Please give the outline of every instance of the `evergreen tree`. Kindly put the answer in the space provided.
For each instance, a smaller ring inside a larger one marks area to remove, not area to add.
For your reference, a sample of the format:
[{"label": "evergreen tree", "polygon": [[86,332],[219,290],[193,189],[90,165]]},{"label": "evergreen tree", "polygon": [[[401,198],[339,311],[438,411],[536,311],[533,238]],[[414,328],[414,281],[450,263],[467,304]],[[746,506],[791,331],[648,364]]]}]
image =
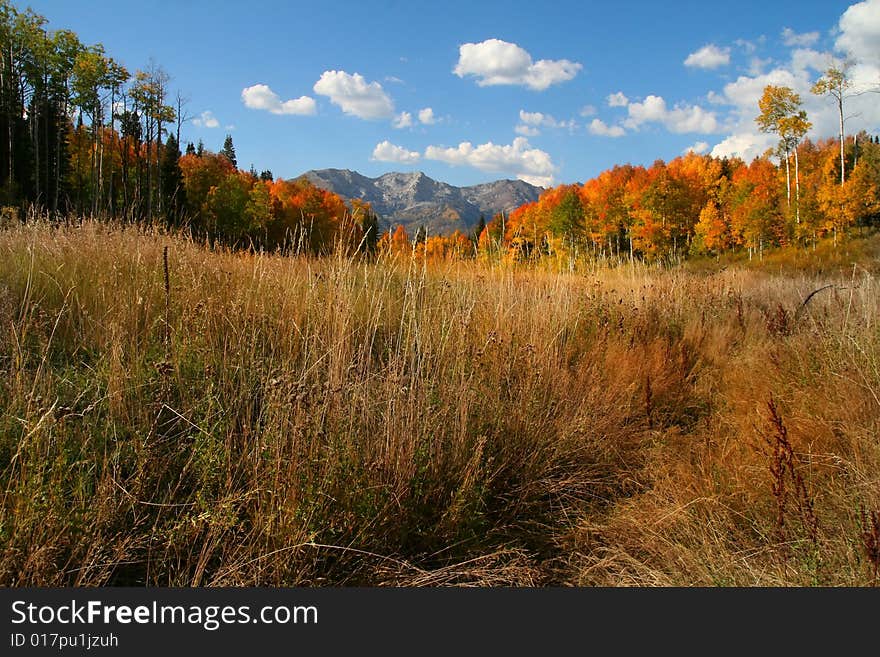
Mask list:
[{"label": "evergreen tree", "polygon": [[186,148],[186,155],[194,155],[196,154],[196,150],[194,145],[192,142],[188,142]]},{"label": "evergreen tree", "polygon": [[371,255],[376,252],[379,236],[379,229],[378,218],[376,214],[368,204],[365,204],[361,218],[361,227],[364,236],[363,241],[363,249],[366,253]]},{"label": "evergreen tree", "polygon": [[475,244],[479,242],[479,238],[486,226],[485,217],[481,212],[477,225],[476,225],[472,234],[471,239]]},{"label": "evergreen tree", "polygon": [[68,189],[70,158],[68,150],[68,137],[71,127],[70,118],[76,110],[82,110],[72,81],[74,63],[84,47],[72,31],[60,29],[50,33],[45,29],[46,19],[29,9],[20,11],[6,0],[0,0],[0,120],[0,204],[14,205],[34,202],[52,211],[65,210],[60,204],[71,195]]},{"label": "evergreen tree", "polygon": [[201,157],[204,155],[205,149],[203,141],[200,138],[196,149],[196,153],[197,157]]},{"label": "evergreen tree", "polygon": [[224,143],[223,147],[220,152],[220,154],[226,157],[235,168],[237,168],[237,162],[235,150],[232,139],[231,135],[227,133]]},{"label": "evergreen tree", "polygon": [[266,169],[261,172],[259,176],[259,179],[264,182],[272,182],[274,178],[271,170]]},{"label": "evergreen tree", "polygon": [[124,111],[117,116],[120,122],[120,129],[122,136],[131,138],[139,142],[142,137],[142,132],[139,115],[135,112],[131,111]]},{"label": "evergreen tree", "polygon": [[185,192],[182,177],[182,173],[179,165],[180,153],[177,141],[174,134],[169,134],[163,153],[161,165],[162,205],[168,226],[179,224],[185,207]]}]

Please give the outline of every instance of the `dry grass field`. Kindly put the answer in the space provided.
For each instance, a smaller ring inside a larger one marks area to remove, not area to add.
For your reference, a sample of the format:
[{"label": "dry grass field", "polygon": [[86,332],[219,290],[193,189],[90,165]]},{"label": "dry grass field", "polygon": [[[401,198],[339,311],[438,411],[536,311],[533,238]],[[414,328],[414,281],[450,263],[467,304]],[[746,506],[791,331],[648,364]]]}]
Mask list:
[{"label": "dry grass field", "polygon": [[0,578],[1,585],[306,586],[353,585],[693,585],[877,585],[880,549],[880,240],[866,236],[801,257],[768,256],[766,261],[663,268],[637,264],[551,268],[463,262],[430,265],[402,259],[373,262],[210,251],[181,237],[87,222],[55,229],[39,222],[0,230]]}]

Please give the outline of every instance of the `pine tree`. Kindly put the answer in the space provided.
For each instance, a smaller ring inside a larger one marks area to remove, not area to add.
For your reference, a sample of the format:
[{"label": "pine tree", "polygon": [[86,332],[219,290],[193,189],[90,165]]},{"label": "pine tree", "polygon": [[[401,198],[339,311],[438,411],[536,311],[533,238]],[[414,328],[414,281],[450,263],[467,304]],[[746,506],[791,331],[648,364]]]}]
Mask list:
[{"label": "pine tree", "polygon": [[231,135],[227,133],[224,143],[223,147],[220,152],[220,154],[226,157],[235,168],[237,168],[237,162],[235,150],[232,139]]},{"label": "pine tree", "polygon": [[483,214],[481,213],[477,224],[472,234],[471,239],[475,244],[479,242],[479,238],[486,226],[485,218]]},{"label": "pine tree", "polygon": [[363,212],[361,218],[361,227],[364,236],[363,241],[363,250],[367,253],[371,255],[376,252],[379,236],[379,230],[378,217],[369,204],[363,204],[362,208]]},{"label": "pine tree", "polygon": [[181,170],[179,165],[180,153],[177,141],[174,134],[169,134],[163,153],[160,178],[161,182],[162,204],[166,220],[169,226],[179,223],[183,213],[182,209],[185,207],[184,189]]},{"label": "pine tree", "polygon": [[186,148],[186,155],[195,155],[196,153],[196,149],[193,143],[192,142],[188,142]]}]

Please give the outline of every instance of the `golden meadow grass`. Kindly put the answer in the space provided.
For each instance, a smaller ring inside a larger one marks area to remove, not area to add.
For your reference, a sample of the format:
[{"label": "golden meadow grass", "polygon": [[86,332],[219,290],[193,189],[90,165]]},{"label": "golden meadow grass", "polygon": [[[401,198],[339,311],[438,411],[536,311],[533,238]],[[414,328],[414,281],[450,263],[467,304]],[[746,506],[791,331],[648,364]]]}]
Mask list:
[{"label": "golden meadow grass", "polygon": [[877,240],[857,240],[835,251],[835,266],[649,268],[641,265],[556,271],[469,262],[430,265],[404,260],[367,261],[216,252],[176,236],[86,222],[56,229],[40,223],[0,230],[0,583],[7,585],[648,585],[869,585],[877,583],[877,513],[880,509],[880,285],[877,278]]}]

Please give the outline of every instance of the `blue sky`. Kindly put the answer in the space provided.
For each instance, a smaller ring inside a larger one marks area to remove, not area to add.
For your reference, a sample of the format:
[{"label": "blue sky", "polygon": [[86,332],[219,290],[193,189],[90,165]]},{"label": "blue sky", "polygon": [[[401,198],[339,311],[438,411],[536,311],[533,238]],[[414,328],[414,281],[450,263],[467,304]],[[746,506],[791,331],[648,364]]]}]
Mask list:
[{"label": "blue sky", "polygon": [[[814,126],[812,137],[836,135],[835,111],[830,99],[812,97],[808,88],[833,58],[849,57],[858,88],[880,84],[880,0],[855,3],[832,0],[791,2],[556,2],[545,8],[533,2],[307,2],[144,1],[34,0],[26,4],[49,19],[49,29],[71,28],[87,43],[98,42],[132,71],[146,66],[151,57],[172,76],[171,87],[190,98],[187,110],[195,119],[184,126],[184,138],[219,150],[227,132],[233,135],[240,167],[270,168],[276,176],[293,177],[311,168],[352,168],[372,177],[388,171],[423,171],[435,178],[462,186],[502,178],[519,178],[543,185],[583,181],[618,163],[649,164],[659,158],[669,160],[688,150],[752,158],[774,141],[754,129],[757,100],[765,84],[787,84],[801,93]],[[880,95],[866,94],[849,100],[847,129],[880,132]]]}]

